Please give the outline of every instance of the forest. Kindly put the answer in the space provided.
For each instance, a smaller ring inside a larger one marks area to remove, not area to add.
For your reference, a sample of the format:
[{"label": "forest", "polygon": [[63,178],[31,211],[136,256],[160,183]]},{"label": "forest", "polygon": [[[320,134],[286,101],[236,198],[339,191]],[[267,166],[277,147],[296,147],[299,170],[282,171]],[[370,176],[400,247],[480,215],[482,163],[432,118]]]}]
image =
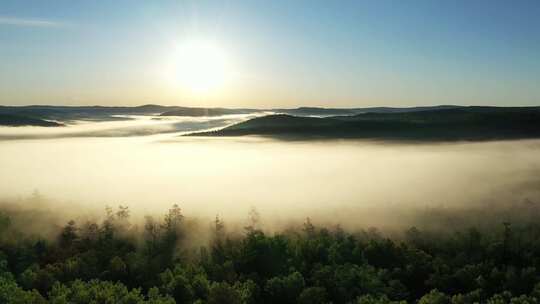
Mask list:
[{"label": "forest", "polygon": [[439,107],[432,109],[414,108],[410,109],[404,108],[400,109],[392,108],[382,112],[378,111],[374,112],[369,111],[351,115],[324,117],[302,117],[285,114],[277,114],[258,117],[217,130],[206,131],[188,134],[192,136],[235,136],[256,135],[288,140],[331,139],[361,139],[408,140],[434,142],[457,141],[477,141],[511,139],[523,139],[540,138],[540,133],[537,126],[540,122],[540,107],[487,107],[471,106],[469,107]]},{"label": "forest", "polygon": [[278,231],[266,231],[256,210],[250,212],[245,226],[238,231],[229,230],[227,222],[217,217],[208,225],[210,232],[205,246],[194,246],[186,240],[199,237],[180,207],[174,204],[162,217],[148,216],[141,222],[135,223],[127,207],[107,208],[101,221],[66,221],[62,227],[50,222],[53,237],[26,231],[24,225],[32,225],[23,212],[4,207],[0,214],[0,303],[154,303],[209,303],[322,303],[382,304],[387,303],[453,303],[539,303],[540,296],[540,225],[531,213],[530,219],[513,222],[497,220],[485,227],[460,225],[451,231],[411,227],[397,234],[386,233],[375,228],[347,231],[337,226],[320,226],[308,218],[298,227],[285,227]]}]

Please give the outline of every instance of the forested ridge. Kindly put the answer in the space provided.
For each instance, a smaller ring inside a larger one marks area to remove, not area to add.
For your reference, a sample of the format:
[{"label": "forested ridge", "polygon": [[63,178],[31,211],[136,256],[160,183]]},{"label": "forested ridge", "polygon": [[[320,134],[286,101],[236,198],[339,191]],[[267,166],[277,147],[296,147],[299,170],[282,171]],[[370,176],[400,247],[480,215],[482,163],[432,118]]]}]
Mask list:
[{"label": "forested ridge", "polygon": [[306,140],[311,139],[372,139],[430,141],[464,141],[540,138],[540,107],[471,107],[424,109],[419,109],[412,111],[368,112],[344,116],[318,117],[303,117],[280,114],[257,117],[221,129],[187,134],[191,136],[241,136],[250,135],[267,136],[280,139]]},{"label": "forested ridge", "polygon": [[130,210],[122,206],[116,210],[108,209],[103,221],[68,222],[58,230],[54,238],[46,238],[34,233],[27,233],[12,219],[19,215],[4,210],[0,217],[0,303],[258,303],[476,303],[540,303],[540,225],[534,221],[524,223],[498,222],[489,230],[457,226],[455,231],[444,233],[413,228],[403,231],[402,237],[390,237],[375,229],[346,231],[339,227],[319,227],[308,218],[300,229],[283,229],[277,233],[267,233],[259,225],[257,212],[252,213],[249,222],[241,233],[228,233],[226,222],[216,217],[206,246],[198,247],[188,246],[185,241],[188,237],[195,238],[179,206],[175,205],[161,218],[147,217],[141,225],[130,223]]}]

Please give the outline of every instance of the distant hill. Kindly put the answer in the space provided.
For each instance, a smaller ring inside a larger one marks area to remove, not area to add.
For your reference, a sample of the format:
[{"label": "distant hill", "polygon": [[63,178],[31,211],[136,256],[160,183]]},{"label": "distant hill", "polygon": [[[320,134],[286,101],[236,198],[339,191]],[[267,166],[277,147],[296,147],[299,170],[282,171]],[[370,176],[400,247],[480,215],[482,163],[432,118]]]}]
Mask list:
[{"label": "distant hill", "polygon": [[339,108],[331,108],[309,107],[298,107],[300,108],[288,109],[272,109],[272,111],[277,113],[284,114],[288,114],[298,116],[324,116],[347,115],[351,115],[359,113],[353,109]]},{"label": "distant hill", "polygon": [[303,107],[288,109],[255,109],[213,108],[193,107],[167,106],[149,104],[141,106],[127,107],[87,106],[58,106],[42,105],[20,106],[0,106],[0,114],[7,114],[47,120],[55,120],[70,123],[68,122],[79,120],[101,121],[106,120],[123,120],[130,119],[128,115],[150,115],[173,116],[190,116],[194,117],[207,116],[216,116],[232,114],[246,114],[258,112],[270,112],[300,116],[324,116],[353,115],[368,112],[380,113],[395,112],[403,112],[418,111],[443,107],[455,107],[453,106],[419,107],[409,108],[390,108],[384,107],[344,109],[333,108]]},{"label": "distant hill", "polygon": [[182,107],[178,106],[165,106],[148,104],[150,105],[146,105],[133,107],[117,107],[95,106],[51,106],[43,105],[21,106],[0,106],[0,114],[9,115],[15,115],[48,120],[56,120],[66,122],[81,120],[99,121],[110,120],[123,120],[130,119],[128,115],[151,115],[174,116],[215,116],[229,114],[244,114],[262,111],[254,109],[237,109],[215,108]]},{"label": "distant hill", "polygon": [[215,116],[231,114],[246,114],[265,111],[269,112],[273,112],[277,114],[287,114],[295,116],[319,116],[324,117],[333,116],[352,115],[369,112],[374,113],[390,113],[423,111],[439,109],[455,108],[458,106],[433,106],[431,107],[419,107],[401,108],[381,107],[359,108],[333,108],[311,107],[285,108],[279,108],[263,110],[261,109],[241,109],[217,108],[178,107],[170,111],[162,113],[161,116]]},{"label": "distant hill", "polygon": [[296,116],[326,116],[349,115],[364,113],[392,113],[411,112],[435,110],[455,108],[460,106],[448,105],[440,105],[438,106],[410,107],[399,108],[389,107],[377,107],[355,108],[332,108],[310,107],[302,107],[290,109],[272,109],[271,111],[281,114],[288,114]]},{"label": "distant hill", "polygon": [[288,114],[296,116],[322,116],[353,115],[368,112],[382,113],[393,112],[401,112],[418,111],[443,107],[454,107],[452,106],[420,107],[410,108],[388,108],[384,107],[370,108],[355,108],[348,109],[328,108],[304,107],[289,109],[243,109],[221,108],[184,107],[176,106],[167,106],[148,104],[143,106],[129,107],[82,106],[54,106],[42,105],[20,106],[0,106],[0,114],[14,115],[46,120],[54,120],[68,123],[78,120],[98,121],[121,120],[130,119],[129,115],[149,115],[172,116],[190,116],[194,117],[209,116],[216,116],[234,114],[246,114],[260,112],[271,112],[283,114]]},{"label": "distant hill", "polygon": [[39,119],[27,117],[16,115],[4,114],[0,114],[0,126],[33,126],[50,127],[54,127],[62,126],[64,125],[56,122]]},{"label": "distant hill", "polygon": [[49,119],[68,122],[75,120],[109,120],[128,119],[116,117],[113,115],[155,115],[178,108],[172,107],[156,105],[146,105],[134,107],[115,107],[93,106],[58,106],[36,105],[31,106],[0,106],[0,114],[4,114],[17,115],[42,119]]},{"label": "distant hill", "polygon": [[436,106],[428,106],[406,107],[377,107],[357,108],[351,109],[356,113],[402,113],[413,112],[428,111],[439,110],[459,108],[463,108],[463,106],[449,105],[438,105]]},{"label": "distant hill", "polygon": [[247,114],[260,111],[261,110],[249,109],[238,109],[216,108],[197,108],[183,107],[179,107],[179,108],[159,114],[162,116],[192,116],[196,117],[201,116],[216,116],[232,114]]},{"label": "distant hill", "polygon": [[167,106],[149,104],[135,107],[77,106],[50,106],[44,105],[22,106],[0,106],[1,125],[20,126],[28,125],[45,126],[57,126],[81,120],[94,121],[104,121],[132,119],[131,115],[147,115],[169,117],[196,117],[259,113],[276,113],[276,115],[257,118],[215,132],[199,134],[209,136],[261,135],[304,139],[313,138],[370,138],[393,139],[440,140],[526,138],[537,138],[539,132],[538,107],[468,107],[448,105],[400,108],[384,107],[350,108],[337,108],[303,107],[287,109],[246,109]]},{"label": "distant hill", "polygon": [[328,117],[329,118],[299,117],[282,114],[255,118],[217,131],[191,134],[197,136],[228,136],[261,135],[284,138],[306,139],[315,138],[359,138],[409,140],[481,140],[535,138],[540,138],[540,107],[452,107],[442,109],[414,111],[398,111],[382,113],[369,112],[355,115]]}]

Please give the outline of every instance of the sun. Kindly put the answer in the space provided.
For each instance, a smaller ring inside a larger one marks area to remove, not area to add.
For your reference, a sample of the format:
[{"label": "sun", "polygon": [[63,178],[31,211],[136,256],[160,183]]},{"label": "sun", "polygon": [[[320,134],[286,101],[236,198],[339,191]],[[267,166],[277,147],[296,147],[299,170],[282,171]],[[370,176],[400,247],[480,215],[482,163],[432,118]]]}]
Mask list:
[{"label": "sun", "polygon": [[185,89],[189,90],[196,94],[204,94],[214,92],[222,88],[232,79],[233,71],[230,59],[224,49],[214,42],[202,40],[193,40],[178,44],[176,52],[175,77],[178,85]]}]

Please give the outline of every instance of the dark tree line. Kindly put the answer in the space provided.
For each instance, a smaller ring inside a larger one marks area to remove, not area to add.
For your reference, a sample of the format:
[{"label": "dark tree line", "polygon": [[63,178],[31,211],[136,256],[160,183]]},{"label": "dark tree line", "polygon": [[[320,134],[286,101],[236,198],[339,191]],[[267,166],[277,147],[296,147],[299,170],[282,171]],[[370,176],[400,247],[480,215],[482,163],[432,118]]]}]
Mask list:
[{"label": "dark tree line", "polygon": [[333,303],[337,304],[430,303],[539,303],[540,296],[540,225],[536,223],[501,223],[488,232],[472,228],[458,230],[454,233],[437,233],[411,228],[400,238],[387,238],[375,230],[350,233],[337,227],[332,229],[315,227],[308,218],[302,228],[269,235],[260,229],[256,212],[251,214],[251,222],[241,236],[227,233],[225,223],[216,216],[209,245],[196,249],[183,245],[187,236],[194,238],[179,207],[175,204],[162,219],[147,217],[142,227],[130,224],[130,213],[127,208],[107,209],[105,219],[101,223],[69,221],[59,232],[56,239],[48,240],[38,236],[25,234],[13,225],[9,213],[0,214],[0,303],[199,303]]}]

